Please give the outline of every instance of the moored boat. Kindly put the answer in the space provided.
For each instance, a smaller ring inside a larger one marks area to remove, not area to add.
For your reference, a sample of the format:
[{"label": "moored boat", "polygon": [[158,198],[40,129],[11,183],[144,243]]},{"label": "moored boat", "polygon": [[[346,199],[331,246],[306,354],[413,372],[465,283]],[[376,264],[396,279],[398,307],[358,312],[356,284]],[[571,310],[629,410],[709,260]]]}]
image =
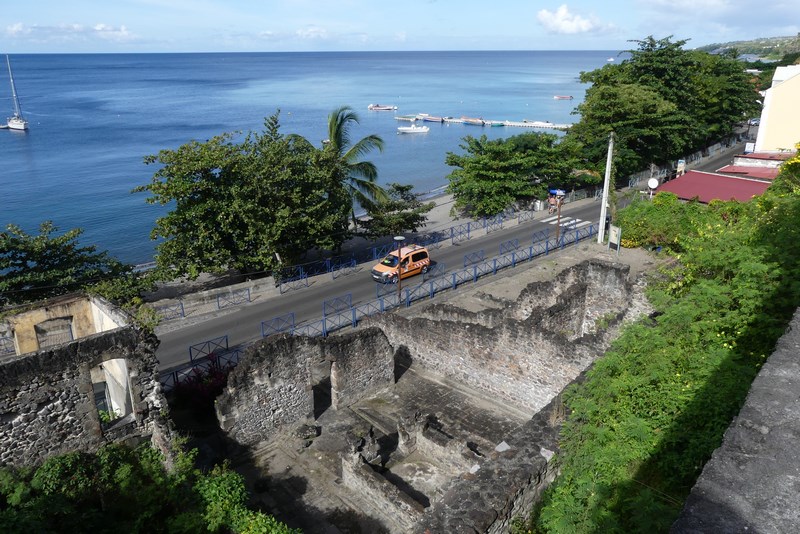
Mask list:
[{"label": "moored boat", "polygon": [[462,115],[461,119],[464,124],[468,124],[482,126],[486,125],[484,120],[480,118],[476,118],[464,117]]},{"label": "moored boat", "polygon": [[444,117],[426,115],[422,117],[423,121],[432,122],[436,122],[440,123],[444,121]]},{"label": "moored boat", "polygon": [[569,95],[555,95],[553,98],[557,100],[572,100],[573,98],[573,96]]},{"label": "moored boat", "polygon": [[398,134],[429,133],[429,126],[424,126],[413,125],[409,126],[397,127]]},{"label": "moored boat", "polygon": [[27,130],[28,126],[28,123],[23,116],[21,110],[17,95],[14,81],[10,65],[9,55],[6,55],[7,64],[12,92],[12,96],[14,107],[14,116],[7,118],[7,128],[14,130]]},{"label": "moored boat", "polygon": [[370,104],[369,106],[368,104],[368,110],[377,111],[389,111],[398,110],[397,106],[387,105],[374,104]]},{"label": "moored boat", "polygon": [[417,115],[400,115],[393,117],[397,120],[403,121],[414,122],[418,119]]}]

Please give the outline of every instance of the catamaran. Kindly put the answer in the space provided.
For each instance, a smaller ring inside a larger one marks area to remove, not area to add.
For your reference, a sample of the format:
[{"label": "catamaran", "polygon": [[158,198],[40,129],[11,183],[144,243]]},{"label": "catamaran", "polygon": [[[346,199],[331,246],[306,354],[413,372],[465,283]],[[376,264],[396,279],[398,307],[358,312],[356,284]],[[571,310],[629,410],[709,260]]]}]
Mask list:
[{"label": "catamaran", "polygon": [[15,130],[27,130],[28,126],[28,123],[23,116],[21,110],[10,65],[9,55],[6,55],[7,64],[12,92],[12,96],[14,105],[14,115],[7,120],[7,128]]}]

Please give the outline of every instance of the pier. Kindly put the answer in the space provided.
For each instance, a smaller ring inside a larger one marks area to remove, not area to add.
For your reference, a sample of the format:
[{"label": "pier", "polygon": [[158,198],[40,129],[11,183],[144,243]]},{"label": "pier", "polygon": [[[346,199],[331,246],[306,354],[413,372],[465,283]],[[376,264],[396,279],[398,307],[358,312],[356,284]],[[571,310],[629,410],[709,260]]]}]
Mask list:
[{"label": "pier", "polygon": [[[448,123],[457,123],[488,127],[515,127],[541,129],[549,129],[567,131],[573,124],[560,124],[547,121],[533,121],[525,120],[519,121],[501,120],[494,120],[480,119],[483,124],[476,124],[472,122],[467,123],[463,118],[444,117],[441,122]],[[425,120],[426,114],[417,114],[414,120]],[[407,117],[405,120],[409,120]]]}]

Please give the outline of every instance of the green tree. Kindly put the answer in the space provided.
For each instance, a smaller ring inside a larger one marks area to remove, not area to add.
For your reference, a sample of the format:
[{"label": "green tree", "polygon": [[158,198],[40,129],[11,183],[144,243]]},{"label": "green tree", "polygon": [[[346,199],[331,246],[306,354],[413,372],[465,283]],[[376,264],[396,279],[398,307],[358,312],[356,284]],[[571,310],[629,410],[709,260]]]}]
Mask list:
[{"label": "green tree", "polygon": [[387,192],[389,199],[384,201],[378,201],[367,208],[367,219],[360,222],[365,236],[373,239],[385,236],[391,236],[409,232],[417,232],[419,228],[424,227],[427,219],[425,214],[431,211],[435,206],[434,202],[424,203],[419,200],[416,195],[412,193],[413,186],[390,183]]},{"label": "green tree", "polygon": [[446,157],[446,164],[457,168],[448,175],[448,191],[454,195],[454,209],[475,216],[493,216],[520,202],[527,202],[536,196],[543,197],[549,185],[570,186],[597,180],[591,171],[585,169],[585,163],[578,157],[579,145],[573,142],[561,143],[555,134],[527,133],[507,139],[490,140],[484,135],[479,138],[467,136],[461,146],[465,153],[459,154],[449,152]]},{"label": "green tree", "polygon": [[77,241],[83,231],[75,229],[53,236],[59,229],[49,221],[45,221],[39,227],[40,235],[29,235],[16,225],[8,225],[6,231],[0,234],[0,302],[12,304],[29,302],[78,290],[101,280],[129,274],[133,268],[111,257],[107,252],[97,252],[95,246],[80,246]]},{"label": "green tree", "polygon": [[683,50],[686,41],[673,41],[669,38],[656,40],[652,36],[635,42],[639,48],[629,51],[631,57],[619,63],[581,74],[581,82],[593,84],[586,92],[586,99],[575,109],[582,119],[567,132],[567,138],[574,138],[584,147],[591,166],[597,167],[603,162],[609,131],[617,134],[615,161],[617,176],[623,177],[645,168],[651,163],[664,165],[733,132],[735,127],[758,109],[758,99],[753,80],[744,71],[745,64],[729,56],[710,55],[704,52]]},{"label": "green tree", "polygon": [[385,201],[389,200],[387,193],[376,183],[378,172],[374,163],[361,160],[362,157],[376,149],[382,152],[384,143],[381,137],[371,134],[352,144],[350,132],[351,127],[359,122],[357,114],[348,106],[342,106],[331,113],[328,118],[328,138],[325,144],[325,149],[334,153],[345,172],[345,184],[351,199],[351,216],[353,227],[357,229],[358,223],[355,213],[355,203],[367,210],[375,201]]},{"label": "green tree", "polygon": [[286,262],[292,262],[313,248],[334,248],[347,238],[347,217],[351,211],[342,168],[332,152],[315,148],[306,140],[297,135],[283,136],[279,130],[278,112],[266,119],[264,133],[249,133],[242,143],[233,143],[230,133],[215,137],[204,143],[193,141],[173,150],[165,150],[145,158],[145,163],[161,165],[148,185],[137,187],[134,192],[149,192],[148,203],[175,206],[167,215],[158,219],[150,237],[163,240],[157,245],[156,261],[160,269],[172,276],[195,278],[202,272],[220,272],[232,268],[247,272],[276,268],[279,264],[276,253]]}]

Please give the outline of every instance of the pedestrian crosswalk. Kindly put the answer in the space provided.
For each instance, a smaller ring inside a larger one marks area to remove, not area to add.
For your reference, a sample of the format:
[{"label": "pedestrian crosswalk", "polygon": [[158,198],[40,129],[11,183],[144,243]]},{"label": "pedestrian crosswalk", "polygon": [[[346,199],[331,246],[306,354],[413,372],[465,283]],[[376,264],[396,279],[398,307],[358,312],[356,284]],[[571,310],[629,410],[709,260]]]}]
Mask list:
[{"label": "pedestrian crosswalk", "polygon": [[559,222],[559,217],[557,216],[552,216],[542,219],[541,222],[547,223],[553,225],[560,225],[560,227],[567,229],[578,229],[592,224],[592,222],[570,217],[562,216]]}]

